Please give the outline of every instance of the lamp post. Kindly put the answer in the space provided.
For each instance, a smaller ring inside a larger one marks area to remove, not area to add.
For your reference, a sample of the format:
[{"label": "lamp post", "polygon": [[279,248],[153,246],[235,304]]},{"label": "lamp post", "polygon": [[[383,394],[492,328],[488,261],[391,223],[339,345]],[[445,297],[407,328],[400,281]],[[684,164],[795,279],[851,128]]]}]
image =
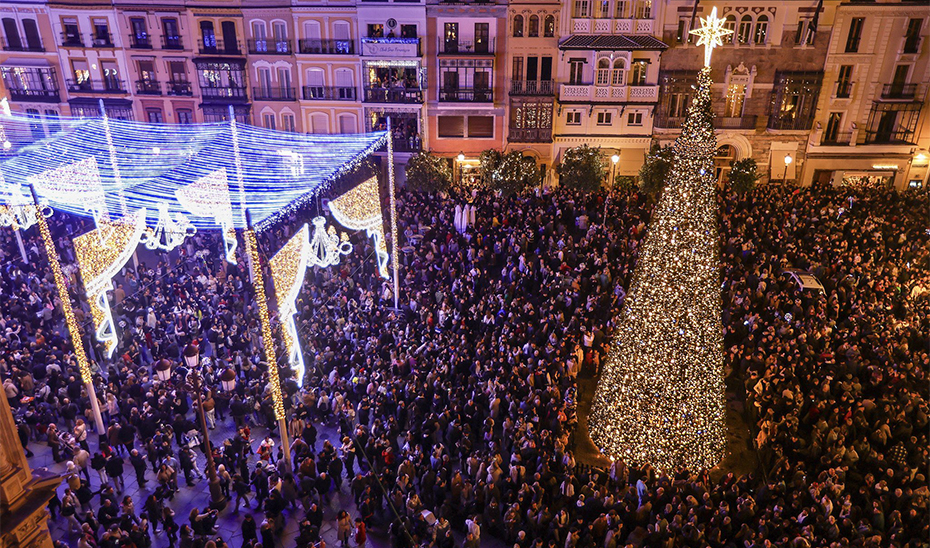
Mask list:
[{"label": "lamp post", "polygon": [[608,183],[608,188],[607,195],[605,199],[604,214],[604,220],[603,222],[606,228],[607,216],[607,210],[610,194],[614,186],[615,182],[615,172],[617,164],[619,161],[620,157],[618,154],[611,155],[612,166],[611,164],[610,180]]},{"label": "lamp post", "polygon": [[784,161],[785,165],[783,177],[783,183],[787,183],[787,171],[789,166],[792,162],[793,160],[790,154],[790,153],[785,155]]},{"label": "lamp post", "polygon": [[198,367],[199,361],[199,349],[190,343],[183,351],[183,359],[188,371],[185,386],[195,397],[201,430],[204,438],[204,452],[206,456],[208,481],[211,500],[210,507],[219,510],[223,509],[227,502],[221,488],[219,479],[216,473],[215,465],[212,454],[212,447],[209,440],[209,432],[206,423],[202,397],[203,387],[203,378]]},{"label": "lamp post", "polygon": [[456,157],[458,165],[458,169],[459,179],[460,183],[464,183],[464,168],[463,163],[466,158],[464,152],[460,152]]}]

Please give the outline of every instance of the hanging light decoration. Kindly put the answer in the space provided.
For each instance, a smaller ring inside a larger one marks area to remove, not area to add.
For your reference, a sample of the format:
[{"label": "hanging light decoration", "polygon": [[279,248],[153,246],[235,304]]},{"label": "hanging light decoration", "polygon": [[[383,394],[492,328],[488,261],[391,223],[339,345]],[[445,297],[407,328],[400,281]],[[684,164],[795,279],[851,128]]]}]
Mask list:
[{"label": "hanging light decoration", "polygon": [[297,371],[298,384],[302,387],[305,369],[299,343],[294,315],[296,311],[296,302],[311,255],[311,247],[308,238],[309,232],[308,225],[304,224],[270,260],[269,264],[275,292],[278,316],[283,325],[283,338],[288,355],[289,365]]},{"label": "hanging light decoration", "polygon": [[237,242],[233,220],[233,213],[226,168],[222,168],[209,174],[186,186],[180,188],[175,191],[175,195],[181,205],[194,216],[213,218],[221,228],[224,237],[225,255],[227,261],[232,264],[236,263],[235,252]]},{"label": "hanging light decoration", "polygon": [[365,230],[367,235],[373,239],[379,273],[385,279],[389,278],[387,267],[389,258],[386,244],[379,189],[376,177],[372,177],[344,194],[330,201],[329,208],[335,219],[344,227],[354,230]]}]

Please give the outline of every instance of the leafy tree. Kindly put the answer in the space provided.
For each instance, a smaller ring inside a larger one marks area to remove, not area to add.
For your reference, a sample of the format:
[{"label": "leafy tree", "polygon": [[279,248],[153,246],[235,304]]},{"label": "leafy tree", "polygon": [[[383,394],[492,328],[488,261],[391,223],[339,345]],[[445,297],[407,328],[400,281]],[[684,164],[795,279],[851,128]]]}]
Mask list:
[{"label": "leafy tree", "polygon": [[671,170],[674,159],[674,152],[671,145],[664,146],[654,145],[641,168],[639,176],[641,189],[648,194],[657,194],[661,192],[665,184]]},{"label": "leafy tree", "polygon": [[415,191],[426,192],[441,192],[446,191],[450,188],[452,181],[452,173],[449,162],[445,159],[424,151],[412,156],[408,161],[406,167],[406,179],[408,187]]},{"label": "leafy tree", "polygon": [[604,159],[601,154],[600,148],[593,148],[583,143],[583,145],[566,150],[561,163],[556,167],[560,178],[560,184],[568,188],[590,191],[595,191],[600,187],[607,173]]},{"label": "leafy tree", "polygon": [[485,185],[489,188],[507,194],[516,193],[528,187],[538,185],[540,176],[538,168],[534,159],[523,155],[521,151],[512,151],[505,154],[492,150],[481,152],[480,160],[482,172]]},{"label": "leafy tree", "polygon": [[762,177],[757,172],[757,164],[755,160],[751,158],[740,159],[730,163],[731,169],[728,176],[728,181],[731,186],[736,192],[743,193],[749,192],[755,188],[756,182]]},{"label": "leafy tree", "polygon": [[616,175],[614,182],[614,188],[620,190],[628,192],[636,188],[637,184],[635,176],[621,175]]}]

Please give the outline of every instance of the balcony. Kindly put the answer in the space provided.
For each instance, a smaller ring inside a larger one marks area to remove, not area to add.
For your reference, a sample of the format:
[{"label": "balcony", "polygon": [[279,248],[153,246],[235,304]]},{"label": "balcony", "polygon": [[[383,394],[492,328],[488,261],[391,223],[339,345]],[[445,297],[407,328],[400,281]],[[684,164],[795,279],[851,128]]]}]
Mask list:
[{"label": "balcony", "polygon": [[441,39],[439,43],[439,53],[445,55],[494,55],[494,39],[483,40],[479,42],[443,40]]},{"label": "balcony", "polygon": [[550,96],[554,94],[555,87],[553,80],[510,80],[510,95],[529,96]]},{"label": "balcony", "polygon": [[73,79],[66,80],[68,91],[74,93],[128,93],[124,81],[113,78],[107,78],[102,80],[96,80],[88,79],[80,81]]},{"label": "balcony", "polygon": [[834,98],[841,99],[847,99],[851,97],[854,82],[840,80],[836,82],[835,87]]},{"label": "balcony", "polygon": [[476,102],[489,103],[493,102],[493,90],[489,88],[460,88],[456,89],[442,88],[439,91],[439,100],[442,102]]},{"label": "balcony", "polygon": [[805,131],[811,129],[813,122],[813,112],[810,112],[809,115],[794,116],[786,115],[781,116],[773,115],[769,116],[767,127],[769,129],[791,131]]},{"label": "balcony", "polygon": [[905,36],[902,53],[907,54],[915,54],[919,53],[922,40],[922,36],[917,36],[911,35],[911,36]]},{"label": "balcony", "polygon": [[547,143],[552,142],[552,128],[525,128],[521,129],[515,128],[510,128],[508,138],[509,142],[534,143]]},{"label": "balcony", "polygon": [[166,84],[166,94],[173,96],[192,96],[192,86],[191,82],[185,81],[168,81]]},{"label": "balcony", "polygon": [[351,40],[307,39],[302,39],[298,41],[299,49],[299,53],[306,54],[339,55],[356,55],[355,43]]},{"label": "balcony", "polygon": [[883,85],[881,96],[882,99],[905,100],[914,100],[917,95],[917,84],[913,83],[909,84],[897,83]]},{"label": "balcony", "polygon": [[653,19],[636,19],[622,18],[618,19],[604,18],[577,17],[572,20],[572,34],[653,34],[655,23]]},{"label": "balcony", "polygon": [[97,48],[115,48],[115,45],[109,32],[104,33],[103,32],[99,33],[91,34],[91,43],[92,47]]},{"label": "balcony", "polygon": [[831,135],[826,133],[822,136],[821,142],[821,146],[849,146],[852,142],[852,131],[848,132],[835,132]]},{"label": "balcony", "polygon": [[757,116],[753,115],[737,117],[715,117],[713,123],[713,124],[716,129],[739,130],[753,130],[756,128]]},{"label": "balcony", "polygon": [[45,50],[41,43],[28,43],[24,42],[20,39],[15,42],[17,43],[10,43],[8,39],[3,39],[3,49],[6,51],[29,52],[44,52]]},{"label": "balcony", "polygon": [[60,95],[58,89],[7,89],[10,95],[10,99],[14,101],[50,103],[60,103]]},{"label": "balcony", "polygon": [[296,100],[296,93],[295,88],[283,86],[275,86],[263,87],[253,87],[253,99],[256,100],[281,101],[292,101]]},{"label": "balcony", "polygon": [[293,53],[290,40],[279,40],[253,39],[248,41],[249,54],[256,54],[289,55]]},{"label": "balcony", "polygon": [[374,103],[391,103],[414,104],[423,102],[423,89],[419,88],[413,88],[397,87],[393,88],[371,87],[366,87],[364,90],[364,101]]},{"label": "balcony", "polygon": [[628,86],[597,86],[590,84],[563,84],[560,89],[559,100],[565,102],[603,102],[607,103],[616,102],[655,102],[658,98],[658,85]]},{"label": "balcony", "polygon": [[84,43],[82,37],[77,33],[67,33],[63,32],[61,35],[63,47],[84,47]]},{"label": "balcony", "polygon": [[201,86],[201,95],[205,101],[226,102],[246,102],[248,99],[245,87],[231,86],[227,86],[207,87]]},{"label": "balcony", "polygon": [[304,100],[332,100],[353,101],[357,100],[356,87],[341,87],[319,86],[303,86],[302,91],[302,96]]},{"label": "balcony", "polygon": [[158,81],[148,80],[136,80],[136,88],[137,94],[144,95],[162,95],[161,85]]},{"label": "balcony", "polygon": [[422,147],[421,139],[415,135],[408,138],[398,137],[392,138],[394,152],[403,152],[407,153],[414,152],[419,152]]},{"label": "balcony", "polygon": [[677,129],[681,128],[685,118],[684,116],[676,116],[656,115],[654,122],[654,127],[666,129]]},{"label": "balcony", "polygon": [[162,36],[162,50],[183,50],[183,45],[180,36]]},{"label": "balcony", "polygon": [[151,40],[147,34],[130,34],[129,37],[130,48],[135,49],[152,49],[153,47]]},{"label": "balcony", "polygon": [[894,130],[865,131],[865,137],[864,144],[906,144],[911,145],[915,144],[915,135],[913,130],[898,128]]},{"label": "balcony", "polygon": [[237,55],[241,55],[241,52],[238,41],[226,42],[219,40],[205,38],[200,41],[199,53],[204,54]]}]

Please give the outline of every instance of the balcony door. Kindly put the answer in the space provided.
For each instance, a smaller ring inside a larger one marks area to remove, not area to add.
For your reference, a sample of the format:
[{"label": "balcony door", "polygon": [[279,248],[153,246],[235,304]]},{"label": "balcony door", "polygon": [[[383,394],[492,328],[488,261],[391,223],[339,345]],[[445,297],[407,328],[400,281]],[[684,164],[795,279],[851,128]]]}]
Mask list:
[{"label": "balcony door", "polygon": [[892,82],[891,89],[892,97],[898,97],[902,96],[907,83],[910,66],[908,65],[898,65],[895,70]]},{"label": "balcony door", "polygon": [[443,75],[442,91],[445,95],[445,100],[456,100],[457,98],[459,86],[459,74],[455,71],[445,71]]},{"label": "balcony door", "polygon": [[132,17],[130,21],[133,37],[137,45],[147,45],[148,41],[147,28],[146,29],[145,19],[141,17]]},{"label": "balcony door", "polygon": [[475,23],[475,52],[484,54],[490,51],[489,23]]},{"label": "balcony door", "polygon": [[3,18],[2,23],[4,33],[7,39],[7,47],[11,50],[16,51],[22,49],[22,43],[16,21],[12,18]]},{"label": "balcony door", "polygon": [[837,142],[842,115],[838,112],[830,113],[822,141],[829,143],[833,143]]},{"label": "balcony door", "polygon": [[228,53],[238,53],[239,50],[237,34],[235,22],[231,21],[223,21],[221,24],[225,50]]},{"label": "balcony door", "polygon": [[267,52],[266,28],[263,21],[252,21],[252,34],[254,42],[254,48],[256,52]]},{"label": "balcony door", "polygon": [[881,113],[876,132],[876,142],[891,142],[894,136],[898,111],[886,111]]},{"label": "balcony door", "polygon": [[458,31],[458,23],[445,23],[444,28],[444,52],[449,53],[453,53],[458,51],[459,32]]},{"label": "balcony door", "polygon": [[217,44],[216,39],[214,25],[212,21],[201,21],[200,24],[203,43],[203,47],[206,49],[215,49]]}]

